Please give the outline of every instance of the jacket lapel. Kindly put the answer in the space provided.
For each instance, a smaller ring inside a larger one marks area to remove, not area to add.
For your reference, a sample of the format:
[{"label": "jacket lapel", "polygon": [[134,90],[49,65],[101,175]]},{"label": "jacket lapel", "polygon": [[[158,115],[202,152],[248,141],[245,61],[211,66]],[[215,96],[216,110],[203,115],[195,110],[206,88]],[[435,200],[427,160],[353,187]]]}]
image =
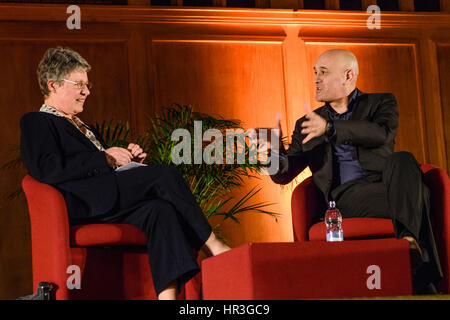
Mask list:
[{"label": "jacket lapel", "polygon": [[61,118],[61,122],[63,127],[63,130],[68,134],[72,136],[76,139],[81,142],[89,149],[93,151],[98,151],[98,150],[92,142],[78,129],[71,123],[68,120]]},{"label": "jacket lapel", "polygon": [[360,91],[358,91],[357,100],[355,104],[354,105],[351,117],[351,120],[359,120],[363,118],[364,113],[367,109],[368,101],[368,95]]}]

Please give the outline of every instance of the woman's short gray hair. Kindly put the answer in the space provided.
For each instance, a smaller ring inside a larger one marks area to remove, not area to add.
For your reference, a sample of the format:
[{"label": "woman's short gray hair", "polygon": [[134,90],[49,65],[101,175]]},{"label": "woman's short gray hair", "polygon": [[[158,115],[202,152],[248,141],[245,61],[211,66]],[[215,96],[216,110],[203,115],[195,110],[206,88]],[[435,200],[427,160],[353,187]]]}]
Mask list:
[{"label": "woman's short gray hair", "polygon": [[37,75],[40,88],[44,96],[48,96],[50,92],[47,84],[47,80],[60,81],[72,72],[78,70],[82,70],[89,71],[91,67],[85,59],[78,53],[68,48],[57,47],[48,49],[45,53],[37,68]]}]

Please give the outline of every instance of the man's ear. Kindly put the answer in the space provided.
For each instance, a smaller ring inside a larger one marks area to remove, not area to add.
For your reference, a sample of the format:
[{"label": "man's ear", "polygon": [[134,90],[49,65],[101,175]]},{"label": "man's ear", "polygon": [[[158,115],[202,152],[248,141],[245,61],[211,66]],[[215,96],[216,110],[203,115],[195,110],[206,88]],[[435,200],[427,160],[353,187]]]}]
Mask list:
[{"label": "man's ear", "polygon": [[345,73],[345,79],[346,83],[352,83],[355,78],[355,73],[353,69],[347,69]]}]

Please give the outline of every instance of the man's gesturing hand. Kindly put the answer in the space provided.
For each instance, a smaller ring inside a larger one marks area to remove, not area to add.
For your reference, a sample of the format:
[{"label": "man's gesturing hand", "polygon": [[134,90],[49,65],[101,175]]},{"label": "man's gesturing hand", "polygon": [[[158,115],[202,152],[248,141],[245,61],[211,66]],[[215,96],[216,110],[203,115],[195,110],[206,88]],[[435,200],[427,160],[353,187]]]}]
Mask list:
[{"label": "man's gesturing hand", "polygon": [[[281,113],[277,113],[276,117],[275,118],[275,127],[270,129],[266,128],[260,128],[256,130],[264,129],[268,130],[267,135],[267,142],[263,141],[266,143],[263,146],[259,143],[258,149],[262,148],[262,150],[267,150],[271,149],[271,142],[274,139],[278,140],[278,146],[281,146],[281,139],[282,135],[281,128]],[[280,131],[272,131],[271,129],[277,129]],[[260,141],[257,142],[260,143]],[[278,150],[275,151],[278,152]]]},{"label": "man's gesturing hand", "polygon": [[307,135],[306,138],[301,142],[304,144],[310,140],[321,135],[325,134],[326,130],[327,121],[323,118],[314,112],[310,109],[307,103],[305,103],[304,106],[306,114],[306,120],[302,124],[302,128],[301,133]]},{"label": "man's gesturing hand", "polygon": [[127,148],[127,150],[131,152],[132,157],[131,161],[142,163],[143,162],[147,155],[147,154],[143,152],[143,150],[140,146],[136,144],[130,143]]}]

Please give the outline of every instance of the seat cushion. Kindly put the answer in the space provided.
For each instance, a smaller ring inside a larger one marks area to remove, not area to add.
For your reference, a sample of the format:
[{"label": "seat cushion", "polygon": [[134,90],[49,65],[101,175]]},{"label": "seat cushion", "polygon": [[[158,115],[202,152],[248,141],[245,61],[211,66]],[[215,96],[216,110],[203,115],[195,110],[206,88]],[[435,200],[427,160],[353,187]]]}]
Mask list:
[{"label": "seat cushion", "polygon": [[95,246],[123,245],[140,246],[146,246],[146,239],[144,234],[140,229],[135,226],[127,224],[90,224],[88,225],[79,225],[70,227],[70,245],[78,247]]},{"label": "seat cushion", "polygon": [[[373,218],[344,218],[342,224],[344,236],[344,240],[355,239],[366,239],[383,238],[394,237],[395,233],[391,219]],[[309,230],[309,240],[314,241],[326,241],[326,227],[323,221],[313,225]]]}]

